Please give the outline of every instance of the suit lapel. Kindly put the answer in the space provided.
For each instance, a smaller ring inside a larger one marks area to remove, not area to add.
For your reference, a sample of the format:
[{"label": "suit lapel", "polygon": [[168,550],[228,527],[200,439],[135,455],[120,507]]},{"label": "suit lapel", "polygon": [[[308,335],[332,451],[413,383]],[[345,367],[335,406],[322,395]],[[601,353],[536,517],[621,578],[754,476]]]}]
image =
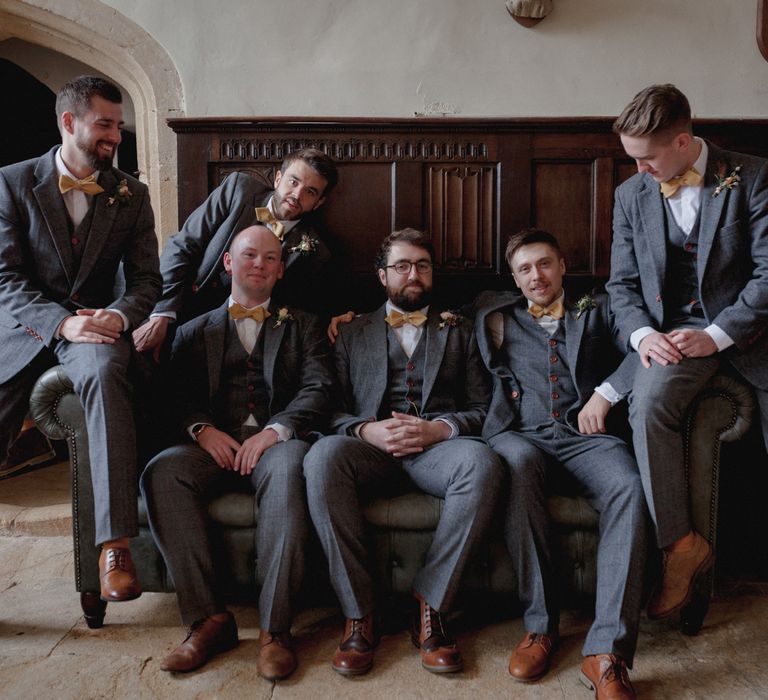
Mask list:
[{"label": "suit lapel", "polygon": [[449,334],[457,331],[448,325],[442,329],[437,328],[440,322],[439,314],[434,308],[430,306],[426,326],[424,331],[426,344],[424,349],[426,356],[424,374],[424,380],[422,388],[422,407],[426,406],[440,369],[442,365]]},{"label": "suit lapel", "polygon": [[667,248],[665,226],[665,214],[663,201],[658,184],[646,173],[643,177],[643,186],[638,193],[637,200],[644,231],[648,238],[648,244],[656,273],[658,289],[663,289],[664,275],[667,262]]},{"label": "suit lapel", "polygon": [[263,360],[264,378],[269,396],[273,396],[272,390],[275,365],[278,357],[278,352],[286,331],[287,325],[296,322],[290,319],[284,321],[276,327],[278,315],[278,308],[270,307],[271,316],[265,320],[262,330],[264,334],[264,356]]},{"label": "suit lapel", "polygon": [[213,397],[219,389],[221,368],[225,353],[225,342],[229,317],[227,311],[227,301],[225,304],[212,312],[204,329],[204,340],[207,362],[207,366],[209,381],[209,397]]},{"label": "suit lapel", "polygon": [[727,189],[722,190],[717,197],[713,197],[714,191],[717,185],[717,175],[724,177],[731,173],[734,167],[722,151],[708,142],[707,144],[709,149],[706,172],[701,194],[699,222],[699,247],[697,264],[699,280],[702,278],[723,211],[730,193]]},{"label": "suit lapel", "polygon": [[72,287],[75,275],[74,264],[69,239],[69,227],[65,205],[61,194],[58,188],[58,172],[55,165],[55,148],[39,160],[35,170],[35,176],[37,180],[33,192],[47,226],[70,288]]},{"label": "suit lapel", "polygon": [[387,326],[384,320],[386,313],[385,304],[376,311],[372,313],[365,325],[361,329],[364,345],[363,357],[366,371],[364,375],[370,383],[366,387],[366,394],[370,397],[370,401],[377,411],[381,404],[387,387],[388,377]]},{"label": "suit lapel", "polygon": [[577,319],[577,311],[574,304],[570,303],[566,299],[566,312],[563,320],[567,339],[566,346],[566,351],[571,374],[577,387],[576,377],[578,376],[578,366],[579,352],[585,327],[594,309],[588,309]]},{"label": "suit lapel", "polygon": [[109,170],[99,174],[99,184],[105,191],[96,196],[92,205],[94,209],[90,230],[88,234],[79,269],[72,289],[77,290],[83,285],[98,262],[102,250],[109,236],[119,210],[122,205],[116,202],[111,205],[108,204],[110,198],[116,189],[118,181],[113,171]]}]

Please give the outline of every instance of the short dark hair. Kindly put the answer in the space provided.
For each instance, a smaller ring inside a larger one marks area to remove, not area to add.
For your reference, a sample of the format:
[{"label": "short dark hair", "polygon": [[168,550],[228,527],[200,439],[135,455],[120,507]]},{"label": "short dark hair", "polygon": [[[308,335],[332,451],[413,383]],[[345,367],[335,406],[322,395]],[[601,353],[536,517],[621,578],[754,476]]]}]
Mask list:
[{"label": "short dark hair", "polygon": [[327,195],[338,183],[338,172],[335,162],[325,153],[319,149],[311,148],[304,148],[290,153],[285,157],[279,169],[283,174],[289,166],[297,160],[302,160],[318,174],[325,179],[327,183],[323,192],[323,196]]},{"label": "short dark hair", "polygon": [[672,84],[651,85],[639,92],[625,108],[613,124],[613,133],[635,137],[648,136],[652,135],[670,137],[682,132],[692,133],[690,104],[685,95]]},{"label": "short dark hair", "polygon": [[64,85],[58,92],[55,105],[55,110],[58,122],[60,126],[62,114],[66,112],[71,112],[79,119],[90,109],[92,97],[97,96],[110,102],[118,104],[122,104],[122,95],[120,89],[113,83],[100,77],[84,75],[75,78]]},{"label": "short dark hair", "polygon": [[558,241],[554,235],[544,230],[533,228],[526,228],[510,236],[505,251],[505,258],[512,271],[512,260],[517,251],[524,246],[532,244],[541,243],[548,245],[554,249],[561,259],[563,256]]},{"label": "short dark hair", "polygon": [[393,245],[397,243],[406,243],[425,250],[430,255],[430,260],[434,263],[435,255],[434,248],[426,233],[416,229],[410,228],[406,228],[393,232],[385,238],[380,247],[375,260],[375,267],[377,270],[386,268],[389,254]]}]

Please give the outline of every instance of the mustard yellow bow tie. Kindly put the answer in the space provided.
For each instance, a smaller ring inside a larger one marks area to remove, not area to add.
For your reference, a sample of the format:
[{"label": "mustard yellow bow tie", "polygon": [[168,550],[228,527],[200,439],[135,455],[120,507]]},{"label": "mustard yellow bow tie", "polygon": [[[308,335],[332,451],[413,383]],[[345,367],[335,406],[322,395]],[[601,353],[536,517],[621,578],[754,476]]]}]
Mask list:
[{"label": "mustard yellow bow tie", "polygon": [[259,322],[262,322],[271,315],[270,312],[263,307],[259,306],[252,309],[247,309],[238,303],[234,303],[228,308],[228,312],[231,318],[238,320],[245,318],[251,318]]},{"label": "mustard yellow bow tie", "polygon": [[274,233],[276,237],[282,241],[285,227],[271,212],[268,207],[258,207],[255,209],[257,220],[261,223],[269,228]]},{"label": "mustard yellow bow tie", "polygon": [[698,187],[701,183],[703,178],[695,168],[691,168],[681,175],[673,178],[666,182],[660,184],[660,190],[665,199],[674,195],[682,185]]},{"label": "mustard yellow bow tie", "polygon": [[79,180],[71,178],[67,175],[61,174],[59,177],[58,186],[61,193],[63,194],[73,189],[81,191],[88,195],[97,195],[105,190],[97,184],[95,176],[91,175],[85,178]]},{"label": "mustard yellow bow tie", "polygon": [[393,328],[398,328],[406,324],[412,325],[415,327],[419,327],[425,323],[427,319],[426,315],[420,311],[408,312],[402,313],[393,309],[385,318],[385,321]]},{"label": "mustard yellow bow tie", "polygon": [[562,298],[556,301],[548,307],[542,307],[535,303],[528,307],[528,311],[534,318],[539,319],[546,315],[556,319],[562,319],[564,316],[564,307]]}]

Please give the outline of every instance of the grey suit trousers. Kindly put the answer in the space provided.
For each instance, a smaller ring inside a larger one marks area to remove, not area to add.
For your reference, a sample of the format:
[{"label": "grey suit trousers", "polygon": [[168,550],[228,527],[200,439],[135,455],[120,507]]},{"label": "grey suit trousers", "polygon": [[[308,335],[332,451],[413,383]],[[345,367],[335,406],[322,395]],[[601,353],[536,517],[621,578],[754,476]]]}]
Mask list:
[{"label": "grey suit trousers", "polygon": [[685,535],[691,530],[687,484],[685,475],[684,450],[681,427],[687,410],[692,400],[718,369],[719,363],[717,356],[702,358],[685,358],[677,365],[662,366],[653,362],[650,368],[638,366],[632,391],[629,397],[629,418],[632,429],[635,453],[650,514],[655,526],[658,548],[666,547]]},{"label": "grey suit trousers", "polygon": [[24,370],[0,387],[0,403],[4,404],[0,414],[3,436],[1,448],[14,437],[28,409],[31,390],[36,379],[47,366],[62,364],[83,406],[87,428],[94,499],[96,544],[122,537],[131,537],[138,534],[137,502],[138,492],[136,442],[132,390],[128,377],[131,348],[129,340],[123,335],[113,344],[57,342],[52,351],[45,350]]},{"label": "grey suit trousers", "polygon": [[157,455],[147,466],[140,481],[147,504],[150,527],[174,582],[183,623],[187,624],[225,610],[223,588],[218,578],[221,571],[215,564],[215,540],[212,536],[207,510],[208,503],[220,493],[239,490],[255,491],[258,507],[256,575],[260,585],[259,608],[261,629],[273,632],[287,632],[290,628],[293,614],[291,598],[299,590],[304,570],[304,551],[309,528],[301,466],[309,445],[297,438],[273,445],[264,453],[249,478],[219,467],[208,453],[196,444],[174,446]]},{"label": "grey suit trousers", "polygon": [[359,439],[345,436],[332,436],[321,439],[314,445],[305,459],[304,466],[310,514],[329,563],[331,580],[346,618],[358,619],[374,610],[374,587],[368,567],[365,528],[361,505],[377,496],[416,486],[427,493],[445,499],[444,507],[423,567],[414,580],[413,587],[435,610],[444,611],[449,609],[456,593],[466,564],[490,524],[503,476],[503,467],[497,455],[480,441],[459,437],[433,445],[416,455],[398,459]]},{"label": "grey suit trousers", "polygon": [[636,464],[625,443],[608,436],[582,436],[557,423],[545,430],[523,434],[512,432],[501,433],[489,441],[492,448],[502,456],[509,466],[510,479],[507,512],[505,520],[505,538],[517,574],[520,599],[525,609],[524,618],[526,631],[557,635],[559,622],[558,590],[550,552],[550,522],[546,507],[548,470],[558,463],[574,476],[580,486],[582,494],[599,514],[599,537],[597,559],[597,584],[595,618],[583,646],[583,655],[618,653],[631,666],[636,647],[646,553],[648,524],[642,488]]}]

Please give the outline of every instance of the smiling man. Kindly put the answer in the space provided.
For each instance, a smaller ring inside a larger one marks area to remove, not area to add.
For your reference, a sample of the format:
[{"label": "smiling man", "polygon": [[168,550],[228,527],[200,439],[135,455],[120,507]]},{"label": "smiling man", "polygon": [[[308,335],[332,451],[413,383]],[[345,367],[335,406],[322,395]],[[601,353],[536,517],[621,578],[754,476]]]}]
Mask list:
[{"label": "smiling man", "polygon": [[302,579],[309,522],[302,478],[302,460],[310,446],[301,438],[321,425],[332,389],[330,357],[318,320],[309,314],[275,305],[271,291],[283,274],[280,242],[269,229],[258,224],[237,233],[223,259],[224,270],[232,277],[232,295],[218,308],[183,325],[175,337],[170,367],[173,380],[173,402],[180,425],[188,434],[187,440],[158,454],[148,465],[141,479],[152,531],[174,581],[183,622],[191,627],[185,641],[162,661],[163,671],[186,672],[198,668],[213,655],[237,645],[237,626],[223,599],[226,586],[214,564],[218,542],[208,520],[208,502],[226,489],[254,492],[259,509],[256,543],[261,627],[257,672],[271,681],[289,676],[297,665],[289,632],[292,618],[291,600]]},{"label": "smiling man", "polygon": [[444,614],[450,610],[468,560],[490,523],[501,478],[501,464],[495,454],[475,436],[479,435],[489,399],[489,381],[478,354],[470,320],[443,312],[432,305],[433,271],[433,247],[424,233],[413,229],[396,230],[382,242],[376,264],[378,279],[386,290],[387,300],[377,311],[363,315],[342,326],[334,348],[341,403],[331,422],[336,434],[317,441],[305,459],[304,470],[311,516],[330,564],[331,580],[346,618],[345,632],[331,663],[335,671],[347,677],[366,673],[372,666],[378,635],[374,619],[374,582],[368,566],[366,530],[360,504],[382,493],[417,487],[446,501],[423,566],[412,583],[417,607],[412,640],[421,652],[422,667],[433,673],[450,673],[463,669],[460,651],[446,629]]},{"label": "smiling man", "polygon": [[664,551],[664,575],[649,603],[648,614],[652,619],[670,616],[690,600],[696,578],[711,566],[714,554],[709,543],[691,528],[681,425],[690,402],[724,361],[730,364],[755,388],[760,409],[764,441],[768,436],[768,165],[766,159],[725,151],[693,135],[689,100],[673,85],[652,85],[636,95],[613,125],[627,154],[636,161],[638,173],[616,188],[610,278],[607,288],[628,350],[635,350],[641,359],[629,403],[634,445],[659,548]]},{"label": "smiling man", "polygon": [[[128,547],[128,538],[138,533],[136,444],[132,401],[127,369],[131,350],[129,331],[144,319],[161,291],[154,222],[146,186],[111,165],[121,139],[122,113],[120,89],[99,77],[82,76],[66,84],[57,95],[56,112],[63,143],[44,156],[0,169],[0,451],[4,451],[23,420],[33,383],[47,366],[62,363],[83,405],[88,433],[96,516],[96,543],[102,546],[100,561],[101,595],[104,600],[127,600],[140,594]],[[126,291],[116,299],[113,293],[118,267],[122,261]]]},{"label": "smiling man", "polygon": [[289,153],[274,178],[274,190],[248,173],[236,172],[228,176],[189,217],[180,231],[171,237],[162,254],[160,264],[163,277],[163,293],[149,320],[133,334],[138,351],[152,351],[157,359],[171,323],[181,323],[217,307],[230,293],[230,280],[223,266],[223,252],[227,250],[236,231],[258,222],[266,223],[281,242],[285,263],[285,279],[275,288],[275,297],[283,302],[323,314],[330,314],[336,301],[328,281],[336,277],[326,272],[333,255],[314,215],[339,181],[336,166],[329,157],[319,150],[309,148]]},{"label": "smiling man", "polygon": [[632,665],[637,639],[645,550],[646,515],[638,468],[625,442],[608,433],[605,420],[609,411],[631,388],[635,358],[623,359],[605,294],[574,301],[562,290],[566,264],[555,237],[543,230],[527,229],[509,238],[505,256],[522,296],[509,292],[486,292],[477,299],[476,330],[480,352],[494,379],[493,397],[482,435],[507,463],[510,477],[504,533],[518,578],[519,595],[524,608],[525,636],[511,654],[508,671],[517,682],[534,682],[547,673],[558,636],[559,615],[558,586],[551,553],[546,485],[552,482],[552,474],[564,469],[577,481],[581,492],[599,514],[598,566],[595,617],[583,648],[582,680],[596,690],[596,698],[635,698],[626,668]]}]

